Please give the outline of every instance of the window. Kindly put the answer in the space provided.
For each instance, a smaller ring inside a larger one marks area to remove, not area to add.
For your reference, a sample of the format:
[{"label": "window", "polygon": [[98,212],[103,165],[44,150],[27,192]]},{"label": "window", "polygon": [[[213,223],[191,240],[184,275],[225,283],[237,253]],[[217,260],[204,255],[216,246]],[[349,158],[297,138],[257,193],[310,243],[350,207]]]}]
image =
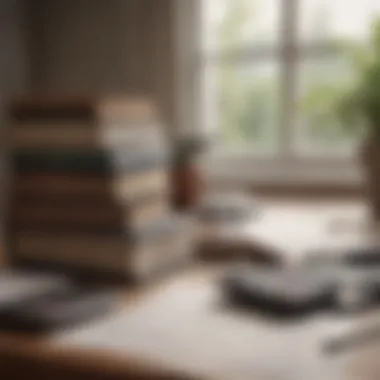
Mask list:
[{"label": "window", "polygon": [[284,159],[348,158],[352,153],[358,138],[341,123],[334,106],[339,95],[356,77],[347,53],[347,42],[365,43],[374,17],[380,12],[380,0],[202,0],[202,69],[204,73],[203,88],[205,103],[202,120],[203,126],[217,135],[216,148],[225,152]]}]

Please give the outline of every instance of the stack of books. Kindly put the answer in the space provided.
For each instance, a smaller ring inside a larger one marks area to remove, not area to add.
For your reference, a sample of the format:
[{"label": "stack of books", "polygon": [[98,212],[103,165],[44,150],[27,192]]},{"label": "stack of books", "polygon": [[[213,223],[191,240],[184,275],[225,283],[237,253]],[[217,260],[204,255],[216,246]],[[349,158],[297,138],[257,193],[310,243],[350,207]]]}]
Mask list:
[{"label": "stack of books", "polygon": [[149,275],[174,256],[183,256],[189,253],[191,243],[186,222],[181,221],[171,213],[170,206],[169,172],[170,160],[168,145],[154,107],[146,99],[65,99],[59,98],[35,99],[23,98],[12,101],[9,106],[12,176],[10,211],[10,253],[15,262],[36,263],[95,272],[140,277]]}]

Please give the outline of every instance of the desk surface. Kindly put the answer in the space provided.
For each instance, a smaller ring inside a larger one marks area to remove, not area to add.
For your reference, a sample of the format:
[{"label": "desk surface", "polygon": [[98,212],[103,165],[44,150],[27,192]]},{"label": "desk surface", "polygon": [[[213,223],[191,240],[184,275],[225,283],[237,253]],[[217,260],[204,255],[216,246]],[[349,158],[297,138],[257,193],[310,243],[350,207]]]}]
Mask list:
[{"label": "desk surface", "polygon": [[[153,288],[134,293],[126,292],[124,304],[118,312],[106,319],[44,339],[31,339],[0,334],[0,352],[10,352],[16,357],[43,361],[57,365],[67,362],[71,365],[101,371],[116,372],[121,375],[127,374],[131,366],[146,367],[150,363],[201,379],[248,379],[267,380],[342,379],[373,380],[380,371],[380,344],[358,348],[338,357],[325,357],[320,349],[327,338],[370,324],[380,313],[374,312],[353,316],[344,316],[321,315],[293,323],[279,324],[251,314],[243,314],[223,307],[215,280],[224,268],[199,267],[167,280]],[[267,238],[277,236],[276,247],[280,249],[283,241],[284,252],[291,262],[297,261],[311,248],[332,247],[327,242],[334,242],[334,247],[340,247],[346,244],[362,243],[373,239],[373,233],[368,233],[359,222],[366,212],[360,204],[334,203],[325,203],[314,205],[273,205],[268,210],[268,215],[256,226],[251,226],[251,234]]]}]

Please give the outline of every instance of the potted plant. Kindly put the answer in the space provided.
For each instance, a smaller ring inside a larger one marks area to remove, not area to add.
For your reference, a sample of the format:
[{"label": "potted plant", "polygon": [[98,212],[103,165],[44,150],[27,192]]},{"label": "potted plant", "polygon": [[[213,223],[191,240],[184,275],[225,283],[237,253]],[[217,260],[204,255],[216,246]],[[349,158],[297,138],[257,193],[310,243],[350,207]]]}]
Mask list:
[{"label": "potted plant", "polygon": [[373,23],[373,27],[370,42],[367,46],[360,46],[350,50],[358,75],[357,79],[351,88],[347,88],[343,93],[337,104],[337,109],[345,128],[354,129],[358,129],[364,126],[364,139],[362,144],[360,153],[366,178],[366,191],[371,208],[372,218],[377,221],[380,221],[380,18]]},{"label": "potted plant", "polygon": [[[350,80],[345,79],[340,85],[320,84],[312,89],[303,100],[302,107],[308,112],[318,112],[322,115],[329,115],[331,120],[335,120],[335,127],[343,128],[350,136],[354,135],[358,137],[364,136],[360,151],[360,158],[365,172],[366,182],[365,188],[371,208],[371,212],[374,219],[380,221],[380,19],[374,21],[370,40],[368,44],[351,44],[347,46],[339,42],[338,46],[346,53],[345,57],[350,65]],[[323,116],[319,123],[322,128],[326,123]]]}]

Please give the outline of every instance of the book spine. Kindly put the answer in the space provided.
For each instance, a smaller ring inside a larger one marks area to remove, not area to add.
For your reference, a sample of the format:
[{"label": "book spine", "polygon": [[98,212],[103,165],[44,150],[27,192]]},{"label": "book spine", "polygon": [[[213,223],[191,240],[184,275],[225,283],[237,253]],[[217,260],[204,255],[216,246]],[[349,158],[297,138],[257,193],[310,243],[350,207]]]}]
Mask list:
[{"label": "book spine", "polygon": [[97,131],[90,127],[84,123],[67,123],[61,122],[59,123],[17,123],[11,126],[9,133],[9,139],[12,147],[17,150],[40,149],[64,148],[65,147],[73,149],[96,147],[96,144],[101,145],[98,140]]},{"label": "book spine", "polygon": [[101,241],[97,240],[96,244],[91,244],[91,241],[75,241],[67,240],[64,242],[54,239],[33,237],[34,236],[24,237],[22,235],[15,238],[14,248],[17,256],[25,259],[32,260],[42,261],[59,264],[67,264],[81,267],[94,268],[98,267],[109,270],[120,270],[120,268],[125,268],[128,258],[132,251],[124,242],[119,240],[113,241]]},{"label": "book spine", "polygon": [[104,228],[138,228],[160,218],[164,215],[168,213],[168,202],[160,199],[155,199],[151,202],[143,204],[138,203],[130,207],[125,207],[113,203],[105,204],[93,203],[95,204],[87,204],[79,203],[76,205],[72,203],[66,203],[52,204],[42,203],[17,202],[14,207],[13,218],[16,225],[20,228],[29,228],[38,227],[42,229],[46,226],[60,228],[77,228],[82,226],[91,227],[99,229]]},{"label": "book spine", "polygon": [[159,197],[168,199],[170,195],[168,177],[165,171],[160,170],[158,171],[151,171],[130,175],[116,177],[97,175],[78,175],[49,173],[23,174],[16,175],[12,183],[13,193],[17,201],[33,201],[37,202],[46,201],[54,203],[67,202],[71,202],[75,204],[80,201],[87,203],[96,201],[120,204],[129,206],[139,202],[148,202]]},{"label": "book spine", "polygon": [[48,152],[17,152],[12,155],[11,160],[11,165],[16,172],[23,173],[35,173],[50,172],[54,171],[60,173],[99,173],[101,174],[113,172],[122,173],[135,173],[139,171],[165,167],[168,165],[169,159],[167,151],[159,149],[148,154],[139,152],[118,151],[120,150],[109,152],[101,150],[95,151],[90,151],[58,152],[54,151]]},{"label": "book spine", "polygon": [[75,238],[65,237],[64,239],[51,235],[23,233],[25,234],[16,234],[14,247],[18,258],[29,262],[46,263],[60,265],[65,265],[89,270],[98,269],[126,275],[136,275],[136,261],[138,261],[155,258],[151,253],[156,247],[150,243],[128,245],[125,240],[120,238],[110,239],[98,239]]},{"label": "book spine", "polygon": [[54,149],[68,149],[73,150],[81,148],[86,149],[92,148],[95,149],[103,147],[111,149],[117,146],[132,149],[145,148],[148,146],[156,147],[165,146],[164,140],[161,132],[156,128],[150,125],[138,125],[125,121],[115,125],[91,125],[84,123],[20,123],[14,124],[9,132],[9,139],[13,148],[20,150]]}]

